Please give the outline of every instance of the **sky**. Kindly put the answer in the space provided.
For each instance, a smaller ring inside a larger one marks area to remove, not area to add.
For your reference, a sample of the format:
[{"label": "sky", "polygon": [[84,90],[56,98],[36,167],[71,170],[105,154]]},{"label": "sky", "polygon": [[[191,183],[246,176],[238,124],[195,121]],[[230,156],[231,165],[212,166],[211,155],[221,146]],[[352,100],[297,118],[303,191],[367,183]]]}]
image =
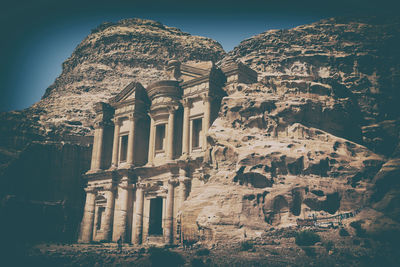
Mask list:
[{"label": "sky", "polygon": [[390,13],[399,10],[395,1],[387,0],[374,1],[364,0],[309,1],[305,0],[241,0],[202,0],[198,1],[166,0],[162,1],[140,0],[68,0],[0,0],[0,112],[27,108],[41,99],[45,91],[62,72],[61,65],[72,53],[77,45],[95,28],[104,21],[116,22],[122,19],[135,17],[156,20],[166,25],[176,27],[191,34],[209,37],[219,42],[228,53],[243,40],[270,29],[279,29],[290,28],[334,16],[373,15],[381,13]]}]

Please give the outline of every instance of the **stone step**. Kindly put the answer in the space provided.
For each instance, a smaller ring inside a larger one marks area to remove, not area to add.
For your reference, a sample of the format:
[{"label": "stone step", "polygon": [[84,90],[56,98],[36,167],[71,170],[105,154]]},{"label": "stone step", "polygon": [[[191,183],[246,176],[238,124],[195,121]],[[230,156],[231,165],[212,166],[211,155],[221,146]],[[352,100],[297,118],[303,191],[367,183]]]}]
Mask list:
[{"label": "stone step", "polygon": [[151,235],[153,236],[148,236],[146,242],[146,243],[151,244],[163,244],[165,243],[164,238],[162,235]]}]

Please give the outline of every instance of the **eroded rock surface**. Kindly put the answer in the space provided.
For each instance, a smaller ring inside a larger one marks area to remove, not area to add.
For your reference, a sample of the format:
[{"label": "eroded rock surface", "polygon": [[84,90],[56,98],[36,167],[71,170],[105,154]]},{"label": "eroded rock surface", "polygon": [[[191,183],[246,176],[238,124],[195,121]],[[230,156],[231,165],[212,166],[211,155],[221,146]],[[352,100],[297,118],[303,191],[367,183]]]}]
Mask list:
[{"label": "eroded rock surface", "polygon": [[[343,212],[356,210],[368,205],[371,192],[372,180],[384,162],[386,157],[376,154],[364,146],[313,127],[308,127],[298,122],[293,123],[294,117],[286,114],[303,113],[311,106],[320,106],[324,110],[334,113],[335,99],[320,96],[312,98],[296,93],[287,93],[279,96],[272,92],[267,86],[260,84],[247,85],[239,84],[242,89],[224,98],[219,117],[212,125],[208,137],[211,144],[208,161],[205,167],[210,176],[207,183],[193,186],[191,194],[185,205],[188,215],[187,224],[195,218],[197,227],[204,229],[205,235],[204,239],[210,238],[214,241],[223,240],[227,238],[239,238],[245,231],[247,236],[258,235],[264,230],[274,227],[284,227],[295,224],[298,218],[308,218],[313,215],[322,217]],[[325,117],[325,123],[330,124],[329,117]],[[310,119],[318,112],[309,113]],[[301,119],[308,121],[307,117],[303,115]]]},{"label": "eroded rock surface", "polygon": [[398,18],[334,18],[286,30],[272,30],[245,40],[226,56],[221,46],[211,39],[191,35],[153,21],[134,19],[100,25],[79,45],[71,56],[63,65],[63,72],[47,90],[42,100],[24,111],[0,114],[1,167],[7,175],[4,179],[12,179],[18,176],[6,171],[23,157],[19,153],[33,140],[68,140],[85,145],[91,142],[81,136],[91,136],[94,119],[92,106],[94,102],[108,100],[133,80],[141,82],[144,86],[153,81],[166,78],[162,68],[168,60],[175,57],[181,61],[220,60],[219,65],[231,59],[242,61],[258,72],[259,83],[249,85],[233,83],[225,88],[228,96],[223,99],[218,118],[214,122],[209,132],[208,141],[210,145],[203,168],[205,175],[192,184],[190,196],[182,207],[182,223],[185,234],[207,241],[218,242],[260,236],[265,230],[296,224],[297,219],[314,215],[325,216],[372,206],[363,216],[369,216],[365,223],[371,226],[390,225],[391,229],[398,229],[399,218],[398,201],[399,114],[400,56],[397,47],[400,42],[400,23]]},{"label": "eroded rock surface", "polygon": [[[231,84],[226,89],[229,95],[223,101],[219,117],[214,123],[209,133],[210,150],[207,158],[210,177],[204,185],[193,188],[193,193],[185,205],[186,212],[193,207],[193,213],[185,219],[189,221],[196,217],[197,227],[205,232],[203,239],[219,241],[240,236],[258,236],[262,230],[296,224],[297,219],[306,219],[314,216],[323,217],[368,207],[373,204],[376,210],[371,213],[362,213],[370,230],[399,229],[398,210],[397,164],[399,137],[399,110],[396,106],[400,99],[397,91],[400,81],[398,60],[400,56],[394,47],[400,36],[398,18],[362,18],[356,19],[336,18],[321,21],[287,30],[275,30],[266,32],[245,40],[222,60],[221,64],[233,58],[249,65],[259,73],[259,83],[250,86],[243,84]],[[264,188],[253,180],[261,180]],[[206,190],[204,186],[221,189]]]}]

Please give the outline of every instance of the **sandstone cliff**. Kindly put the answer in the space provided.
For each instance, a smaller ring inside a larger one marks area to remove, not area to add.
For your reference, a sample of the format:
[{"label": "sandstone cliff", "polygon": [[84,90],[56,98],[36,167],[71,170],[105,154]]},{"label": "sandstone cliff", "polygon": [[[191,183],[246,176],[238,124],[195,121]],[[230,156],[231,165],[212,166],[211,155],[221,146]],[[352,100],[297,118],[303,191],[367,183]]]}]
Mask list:
[{"label": "sandstone cliff", "polygon": [[398,143],[399,121],[400,110],[397,106],[400,96],[398,89],[400,85],[400,54],[397,48],[400,38],[400,18],[369,17],[367,18],[332,18],[287,30],[272,30],[243,41],[234,50],[229,53],[229,57],[243,61],[259,72],[261,77],[261,82],[278,91],[303,92],[329,96],[340,102],[336,114],[326,114],[331,124],[324,121],[324,117],[315,117],[310,122],[310,116],[304,116],[303,122],[311,126],[317,126],[330,132],[357,142],[365,144],[372,149],[383,154],[390,155],[395,152]]},{"label": "sandstone cliff", "polygon": [[[399,109],[396,104],[400,101],[398,90],[400,83],[400,54],[396,49],[400,36],[400,20],[391,18],[333,18],[287,30],[272,30],[243,41],[222,60],[221,64],[230,59],[242,61],[259,72],[259,83],[251,86],[240,84],[229,85],[226,89],[229,94],[223,101],[218,119],[214,123],[209,133],[209,140],[211,144],[204,182],[195,186],[183,212],[184,223],[200,228],[203,232],[202,239],[215,241],[261,235],[265,229],[295,225],[298,218],[326,217],[330,214],[366,209],[359,217],[372,234],[388,231],[392,233],[399,232],[399,183],[397,178],[399,170],[398,159],[386,160],[399,157]],[[187,232],[196,232],[189,225]]]},{"label": "sandstone cliff", "polygon": [[[114,23],[103,23],[95,29],[79,44],[73,53],[63,64],[62,73],[46,91],[41,101],[26,110],[0,113],[0,200],[6,195],[14,194],[24,201],[62,201],[66,199],[76,198],[73,204],[73,220],[80,220],[82,199],[81,174],[87,170],[90,164],[90,157],[81,156],[79,162],[77,153],[84,155],[91,151],[92,134],[94,117],[93,104],[100,101],[107,101],[122,90],[129,82],[138,81],[145,86],[154,81],[165,78],[164,66],[168,60],[174,58],[184,61],[210,60],[216,61],[222,59],[225,53],[220,44],[208,38],[190,35],[175,28],[166,26],[154,21],[139,19],[127,19]],[[75,185],[76,194],[67,187],[61,187],[68,175],[71,183]],[[32,193],[29,184],[34,181],[39,185],[47,184],[52,180],[51,186],[37,186]],[[64,154],[70,150],[73,146],[76,152]],[[27,162],[27,157],[32,163]]]},{"label": "sandstone cliff", "polygon": [[[0,114],[1,128],[0,134],[1,146],[20,149],[32,140],[44,139],[48,138],[52,140],[71,135],[79,136],[92,135],[93,111],[93,104],[100,101],[107,101],[119,92],[132,81],[141,82],[144,86],[153,81],[165,78],[164,66],[169,59],[176,58],[183,61],[211,60],[216,61],[222,59],[225,53],[220,44],[208,38],[190,35],[175,28],[166,26],[154,21],[139,19],[127,19],[114,23],[104,23],[99,26],[79,44],[73,53],[63,64],[62,73],[46,91],[41,101],[26,110],[9,112]],[[3,157],[8,157],[5,151]]]},{"label": "sandstone cliff", "polygon": [[[396,18],[334,18],[286,30],[268,31],[243,41],[227,55],[218,43],[207,38],[193,36],[152,21],[135,19],[103,24],[94,30],[76,49],[72,55],[63,65],[63,72],[47,90],[42,100],[26,110],[1,114],[1,162],[6,169],[1,179],[15,180],[22,173],[9,171],[23,158],[19,153],[33,140],[67,140],[71,143],[87,144],[91,141],[81,136],[91,136],[93,119],[92,103],[106,100],[117,93],[133,79],[145,84],[164,78],[163,65],[169,59],[175,57],[182,61],[199,60],[220,60],[219,65],[230,59],[243,61],[259,73],[259,83],[251,85],[231,84],[226,88],[228,95],[223,101],[218,118],[214,122],[207,139],[211,145],[203,167],[206,174],[193,184],[192,192],[183,209],[183,220],[189,231],[201,229],[204,240],[237,239],[246,235],[257,236],[267,229],[295,224],[297,218],[304,218],[313,213],[321,216],[364,208],[369,215],[362,217],[369,225],[387,224],[393,229],[398,229],[400,184],[397,179],[399,170],[399,116],[400,54],[396,49],[400,39],[400,20]],[[68,165],[60,168],[82,168]]]}]

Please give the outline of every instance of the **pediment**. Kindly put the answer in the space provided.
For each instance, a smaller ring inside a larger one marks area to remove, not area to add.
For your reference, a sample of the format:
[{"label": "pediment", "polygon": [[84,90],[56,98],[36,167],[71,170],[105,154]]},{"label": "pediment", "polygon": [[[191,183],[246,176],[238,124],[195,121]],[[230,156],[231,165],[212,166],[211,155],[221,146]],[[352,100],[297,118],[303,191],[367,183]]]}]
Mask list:
[{"label": "pediment", "polygon": [[194,79],[202,77],[208,75],[213,66],[211,61],[206,61],[204,62],[190,62],[183,64],[181,64],[181,79],[185,82]]},{"label": "pediment", "polygon": [[137,82],[132,82],[127,86],[118,94],[113,98],[111,102],[115,104],[120,103],[133,101],[137,99],[144,101],[148,100],[146,95],[145,90],[141,84]]}]

